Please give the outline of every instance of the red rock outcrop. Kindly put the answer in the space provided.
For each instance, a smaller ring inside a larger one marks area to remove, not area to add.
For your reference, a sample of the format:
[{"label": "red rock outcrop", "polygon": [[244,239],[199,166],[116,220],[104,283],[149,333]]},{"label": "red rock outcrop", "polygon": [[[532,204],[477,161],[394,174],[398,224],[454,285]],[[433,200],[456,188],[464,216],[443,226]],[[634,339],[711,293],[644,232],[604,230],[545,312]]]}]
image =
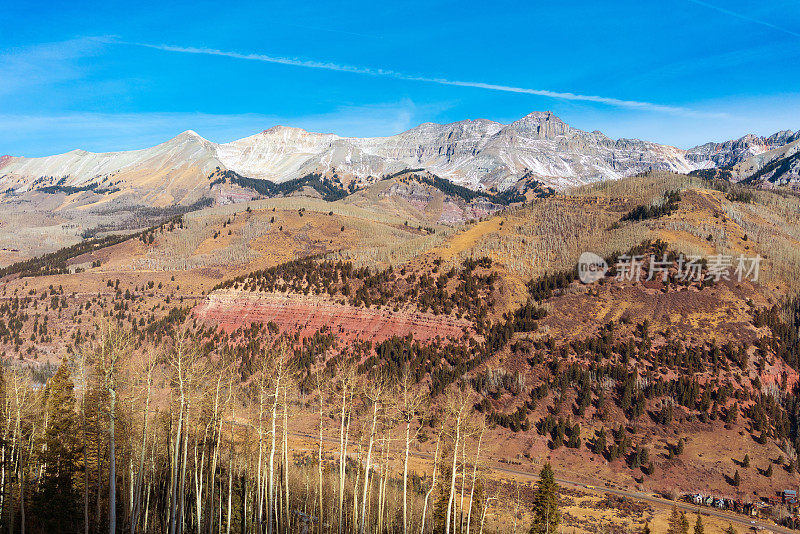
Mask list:
[{"label": "red rock outcrop", "polygon": [[322,327],[327,325],[338,338],[382,341],[394,335],[403,336],[410,334],[421,341],[436,338],[461,337],[465,328],[471,328],[468,321],[447,316],[416,312],[396,312],[384,309],[362,308],[337,303],[314,296],[274,293],[253,293],[234,290],[219,290],[210,294],[203,303],[193,308],[194,315],[205,322],[215,323],[228,332],[255,322],[265,323],[273,322],[283,331],[299,332],[304,336],[311,335]]}]

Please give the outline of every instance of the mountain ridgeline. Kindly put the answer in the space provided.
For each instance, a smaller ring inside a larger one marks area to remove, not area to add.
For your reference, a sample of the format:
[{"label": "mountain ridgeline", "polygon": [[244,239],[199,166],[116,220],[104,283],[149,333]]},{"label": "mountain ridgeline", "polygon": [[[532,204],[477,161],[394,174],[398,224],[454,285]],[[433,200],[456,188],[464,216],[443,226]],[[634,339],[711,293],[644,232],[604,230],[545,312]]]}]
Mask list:
[{"label": "mountain ridgeline", "polygon": [[426,123],[391,137],[357,138],[308,132],[302,129],[277,126],[250,137],[223,144],[214,143],[189,130],[155,147],[125,152],[93,153],[78,150],[44,158],[4,157],[0,160],[0,190],[5,195],[19,195],[35,191],[73,193],[90,192],[144,203],[165,202],[165,196],[152,194],[159,188],[165,189],[172,203],[192,203],[207,186],[207,178],[214,173],[234,172],[239,177],[265,181],[250,184],[272,195],[310,185],[316,175],[332,182],[318,190],[323,197],[335,198],[334,189],[348,190],[351,184],[362,186],[407,169],[421,169],[459,186],[478,191],[519,189],[520,181],[534,179],[546,187],[562,190],[578,185],[660,170],[685,173],[711,169],[729,169],[731,180],[738,181],[753,177],[775,183],[796,183],[800,177],[795,159],[784,165],[774,163],[791,157],[800,150],[800,132],[784,131],[765,138],[751,135],[722,143],[709,143],[687,150],[634,139],[612,139],[597,131],[587,132],[570,126],[550,112],[535,112],[507,125],[482,119],[445,124]]}]

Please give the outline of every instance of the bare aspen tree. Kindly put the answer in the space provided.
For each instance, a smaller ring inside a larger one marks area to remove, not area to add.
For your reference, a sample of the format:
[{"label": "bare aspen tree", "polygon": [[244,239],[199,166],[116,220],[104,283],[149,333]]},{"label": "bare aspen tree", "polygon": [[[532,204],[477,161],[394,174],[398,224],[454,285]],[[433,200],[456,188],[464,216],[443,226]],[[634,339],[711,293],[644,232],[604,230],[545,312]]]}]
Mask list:
[{"label": "bare aspen tree", "polygon": [[[231,413],[230,432],[229,456],[228,469],[227,507],[226,526],[226,534],[230,534],[231,530],[232,514],[233,477],[233,461],[235,450],[235,440],[234,427],[236,419],[236,404],[234,400],[232,407]],[[244,530],[244,525],[242,527]]]},{"label": "bare aspen tree", "polygon": [[403,492],[402,496],[403,520],[403,533],[408,534],[408,499],[407,495],[408,485],[408,470],[411,442],[416,439],[422,427],[421,423],[416,422],[420,408],[426,401],[426,396],[415,388],[407,364],[397,385],[400,391],[400,414],[405,426],[405,435],[403,469]]},{"label": "bare aspen tree", "polygon": [[367,455],[364,470],[364,477],[362,503],[359,519],[359,530],[360,534],[364,534],[366,522],[367,505],[370,494],[369,488],[370,474],[373,447],[375,440],[375,435],[379,418],[383,409],[384,397],[386,389],[384,379],[380,378],[371,381],[367,383],[364,389],[364,396],[371,405],[371,418],[370,431],[368,435]]},{"label": "bare aspen tree", "polygon": [[101,339],[98,356],[100,361],[103,374],[103,386],[109,397],[109,516],[108,521],[110,534],[114,534],[116,530],[116,480],[117,476],[116,469],[116,435],[115,428],[117,415],[116,410],[119,366],[121,356],[130,350],[130,337],[109,324],[101,325]]},{"label": "bare aspen tree", "polygon": [[322,534],[324,517],[323,498],[323,433],[324,411],[324,389],[322,383],[322,372],[317,372],[315,377],[318,394],[319,408],[319,420],[318,459],[318,505],[319,503],[317,520],[318,526],[318,532]]},{"label": "bare aspen tree", "polygon": [[191,391],[194,367],[200,357],[197,348],[188,341],[186,333],[181,333],[176,340],[170,355],[170,363],[174,376],[174,382],[177,386],[179,403],[177,428],[174,435],[172,451],[169,508],[169,534],[173,534],[182,530],[185,471],[187,452],[188,431]]},{"label": "bare aspen tree", "polygon": [[285,347],[281,347],[276,360],[273,388],[273,401],[271,413],[271,444],[269,458],[268,479],[267,534],[273,534],[274,530],[274,517],[276,512],[275,503],[274,460],[277,442],[277,436],[276,432],[280,393],[280,388],[285,387],[282,381],[285,377],[286,367],[286,351]]},{"label": "bare aspen tree", "polygon": [[284,387],[283,394],[283,475],[285,496],[284,497],[284,529],[287,533],[290,529],[291,523],[290,491],[289,478],[289,457],[288,434],[288,408],[289,410],[288,393],[289,387]]},{"label": "bare aspen tree", "polygon": [[482,441],[486,426],[485,418],[482,418],[481,424],[481,428],[474,461],[470,493],[468,505],[468,510],[466,522],[466,534],[470,534],[473,504],[473,500],[477,477],[477,471],[479,463]]},{"label": "bare aspen tree", "polygon": [[[133,503],[132,510],[130,514],[130,530],[132,534],[135,534],[139,521],[139,517],[141,513],[142,501],[142,495],[144,482],[145,460],[149,427],[149,415],[151,400],[151,394],[153,382],[153,375],[156,365],[157,360],[153,350],[146,350],[143,363],[145,370],[145,402],[142,417],[142,430],[140,454],[138,468],[136,475],[135,481],[132,485],[133,499]],[[88,523],[88,497],[87,499],[87,525]]]},{"label": "bare aspen tree", "polygon": [[487,497],[484,503],[484,504],[481,516],[479,534],[482,534],[485,522],[485,519],[489,504],[490,500],[494,500],[497,498]]},{"label": "bare aspen tree", "polygon": [[343,514],[344,502],[347,448],[349,439],[349,433],[353,404],[355,374],[355,370],[352,365],[345,364],[338,369],[337,375],[341,390],[340,430],[339,463],[338,512],[338,532],[341,534],[344,527],[344,516]]},{"label": "bare aspen tree", "polygon": [[449,393],[447,408],[451,415],[454,426],[452,430],[454,442],[453,457],[450,486],[450,490],[447,509],[447,514],[445,520],[445,534],[450,534],[454,503],[456,486],[457,468],[458,448],[461,443],[462,436],[465,432],[465,426],[469,413],[469,408],[471,405],[471,397],[468,391],[463,391],[455,387],[451,387]]}]

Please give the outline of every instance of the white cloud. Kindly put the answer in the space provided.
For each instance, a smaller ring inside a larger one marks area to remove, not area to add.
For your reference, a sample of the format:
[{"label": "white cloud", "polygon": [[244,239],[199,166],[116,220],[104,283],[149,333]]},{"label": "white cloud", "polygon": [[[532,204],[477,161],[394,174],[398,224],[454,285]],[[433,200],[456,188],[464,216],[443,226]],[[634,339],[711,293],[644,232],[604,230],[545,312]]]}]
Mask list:
[{"label": "white cloud", "polygon": [[77,79],[84,76],[85,69],[77,64],[80,60],[96,55],[105,45],[106,38],[80,38],[70,40],[40,44],[8,50],[0,53],[0,70],[3,80],[0,84],[0,95],[17,93],[27,88]]}]

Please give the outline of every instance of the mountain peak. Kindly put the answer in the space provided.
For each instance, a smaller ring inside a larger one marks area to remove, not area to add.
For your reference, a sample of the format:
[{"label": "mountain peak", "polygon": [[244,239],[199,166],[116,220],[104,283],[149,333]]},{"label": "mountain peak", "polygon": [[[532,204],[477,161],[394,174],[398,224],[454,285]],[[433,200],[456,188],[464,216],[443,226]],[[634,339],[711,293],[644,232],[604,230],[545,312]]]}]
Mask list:
[{"label": "mountain peak", "polygon": [[555,120],[560,122],[564,122],[551,111],[547,110],[545,111],[535,111],[528,114],[521,118],[520,120]]},{"label": "mountain peak", "polygon": [[172,141],[180,142],[191,141],[197,141],[206,142],[206,140],[196,132],[192,130],[185,130],[173,138]]},{"label": "mountain peak", "polygon": [[276,125],[272,127],[261,132],[262,135],[277,134],[285,134],[306,135],[309,133],[307,130],[300,128],[280,125]]},{"label": "mountain peak", "polygon": [[569,132],[572,129],[558,117],[550,111],[537,111],[531,113],[512,123],[507,128],[507,130],[514,133],[530,136],[540,139],[551,139]]}]

